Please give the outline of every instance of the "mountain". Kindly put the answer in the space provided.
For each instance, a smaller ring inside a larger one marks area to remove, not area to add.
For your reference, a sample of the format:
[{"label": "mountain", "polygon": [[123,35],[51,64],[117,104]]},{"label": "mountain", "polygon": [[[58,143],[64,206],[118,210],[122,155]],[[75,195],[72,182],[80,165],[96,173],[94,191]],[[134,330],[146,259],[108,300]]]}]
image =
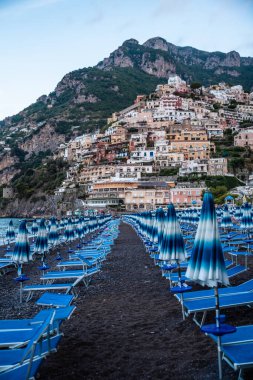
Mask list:
[{"label": "mountain", "polygon": [[153,91],[157,83],[165,82],[170,73],[176,73],[189,82],[200,82],[206,85],[225,81],[233,85],[242,84],[246,90],[251,90],[253,86],[253,57],[241,57],[235,50],[228,53],[216,52],[206,52],[190,47],[180,47],[172,44],[159,37],[150,39],[141,45],[134,39],[127,40],[107,58],[100,62],[94,67],[80,69],[66,74],[56,87],[54,91],[47,96],[43,95],[34,103],[16,115],[7,118],[0,123],[4,127],[18,126],[20,129],[27,125],[34,129],[46,122],[50,124],[57,133],[69,136],[73,133],[70,127],[77,126],[80,131],[104,125],[106,118],[113,112],[128,106],[139,93],[149,93]]},{"label": "mountain", "polygon": [[248,91],[253,85],[253,58],[249,57],[240,57],[239,52],[233,51],[228,53],[216,52],[206,52],[190,47],[179,47],[168,42],[164,38],[157,37],[149,39],[141,46],[136,39],[127,40],[107,58],[106,58],[96,66],[103,70],[110,70],[115,67],[130,67],[139,69],[151,75],[162,78],[167,78],[169,73],[177,73],[189,82],[194,81],[202,82],[204,84],[218,83],[222,80],[226,81],[232,84],[242,84]]},{"label": "mountain", "polygon": [[42,95],[36,102],[15,115],[7,118],[0,122],[0,141],[4,141],[5,145],[0,143],[0,185],[14,178],[16,182],[30,167],[35,168],[42,164],[43,160],[55,151],[60,144],[73,136],[106,124],[106,119],[111,113],[129,106],[138,94],[148,94],[155,90],[157,83],[165,83],[170,73],[176,73],[189,82],[200,82],[206,85],[223,81],[233,84],[242,84],[246,90],[251,90],[253,85],[253,57],[241,57],[235,50],[228,53],[216,52],[206,52],[190,47],[180,47],[172,44],[159,37],[149,39],[143,45],[134,39],[127,40],[107,58],[100,62],[96,66],[77,70],[66,74],[49,95]]}]

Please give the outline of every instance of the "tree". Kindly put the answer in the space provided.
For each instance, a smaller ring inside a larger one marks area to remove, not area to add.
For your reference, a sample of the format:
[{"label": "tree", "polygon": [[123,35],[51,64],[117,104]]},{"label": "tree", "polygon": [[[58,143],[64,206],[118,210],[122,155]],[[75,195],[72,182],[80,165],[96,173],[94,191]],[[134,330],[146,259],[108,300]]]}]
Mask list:
[{"label": "tree", "polygon": [[203,86],[202,85],[202,84],[198,82],[192,82],[190,85],[190,86],[192,90],[198,89]]}]

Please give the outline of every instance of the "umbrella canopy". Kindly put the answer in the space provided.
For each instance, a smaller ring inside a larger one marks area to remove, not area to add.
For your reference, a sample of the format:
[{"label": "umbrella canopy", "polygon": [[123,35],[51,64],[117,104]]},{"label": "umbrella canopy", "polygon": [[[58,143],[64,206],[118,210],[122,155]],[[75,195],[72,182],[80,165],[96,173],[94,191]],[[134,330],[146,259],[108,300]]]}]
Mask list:
[{"label": "umbrella canopy", "polygon": [[54,246],[55,245],[58,243],[59,238],[57,226],[56,220],[55,218],[51,218],[50,228],[48,236],[48,243]]},{"label": "umbrella canopy", "polygon": [[38,227],[37,222],[35,219],[32,224],[32,226],[31,231],[33,235],[37,234],[38,230]]},{"label": "umbrella canopy", "polygon": [[71,241],[75,239],[75,236],[74,227],[71,219],[69,217],[65,230],[64,235],[67,241]]},{"label": "umbrella canopy", "polygon": [[251,205],[246,202],[243,206],[243,211],[240,228],[244,230],[248,230],[253,229],[253,224],[251,212]]},{"label": "umbrella canopy", "polygon": [[35,245],[35,252],[39,253],[40,254],[46,254],[44,253],[48,251],[48,235],[47,230],[44,219],[41,219],[40,223],[37,237]]},{"label": "umbrella canopy", "polygon": [[77,236],[78,234],[79,239],[83,237],[84,235],[84,231],[83,220],[84,219],[80,218],[77,224],[76,230]]},{"label": "umbrella canopy", "polygon": [[6,239],[9,240],[13,239],[15,238],[15,234],[14,229],[13,222],[14,221],[10,220],[6,233]]},{"label": "umbrella canopy", "polygon": [[210,287],[218,286],[220,284],[229,285],[229,282],[226,270],[222,248],[220,241],[213,197],[210,192],[206,192],[204,196],[200,219],[197,230],[191,257],[186,272],[186,276],[202,285],[206,285]]},{"label": "umbrella canopy", "polygon": [[164,217],[164,212],[162,208],[158,208],[155,213],[155,219],[153,223],[151,238],[151,241],[156,244],[158,241],[158,230],[160,234],[160,232],[162,229],[163,228],[162,225]]},{"label": "umbrella canopy", "polygon": [[32,259],[32,255],[30,251],[30,247],[28,237],[28,233],[26,225],[26,221],[22,221],[20,224],[18,234],[14,248],[12,259],[15,263],[21,264],[25,263]]},{"label": "umbrella canopy", "polygon": [[168,261],[171,263],[177,263],[181,262],[185,260],[185,251],[184,242],[179,224],[176,215],[175,209],[172,203],[168,205],[168,211],[164,221],[163,241],[162,241],[159,259]]},{"label": "umbrella canopy", "polygon": [[221,222],[221,227],[225,229],[230,228],[234,227],[233,226],[233,225],[230,214],[228,208],[227,204],[226,206],[225,204],[223,214]]}]

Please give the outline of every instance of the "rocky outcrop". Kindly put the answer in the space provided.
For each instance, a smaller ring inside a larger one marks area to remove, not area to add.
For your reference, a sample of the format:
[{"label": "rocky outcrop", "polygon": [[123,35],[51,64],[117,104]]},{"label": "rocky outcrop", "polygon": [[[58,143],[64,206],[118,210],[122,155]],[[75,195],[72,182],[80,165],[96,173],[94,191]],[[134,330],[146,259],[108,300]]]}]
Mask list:
[{"label": "rocky outcrop", "polygon": [[175,73],[176,71],[176,67],[173,63],[168,61],[161,55],[157,54],[156,58],[154,61],[150,59],[150,53],[144,53],[142,57],[142,61],[140,66],[142,70],[149,74],[154,75],[161,78],[168,77],[170,73]]},{"label": "rocky outcrop", "polygon": [[164,51],[168,51],[169,47],[170,44],[164,39],[160,37],[156,37],[148,40],[142,45],[144,46],[153,49],[163,50]]},{"label": "rocky outcrop", "polygon": [[65,141],[65,140],[64,136],[57,134],[53,126],[49,124],[46,124],[39,132],[38,134],[33,135],[33,136],[22,143],[19,144],[19,147],[26,152],[27,152],[27,158],[31,156],[33,153],[37,154],[41,151],[45,151],[49,150],[53,152],[57,149],[59,145]]},{"label": "rocky outcrop", "polygon": [[239,52],[233,51],[228,53],[216,52],[206,52],[188,46],[184,47],[179,47],[166,41],[166,40],[160,37],[156,37],[148,40],[141,46],[137,40],[130,39],[126,41],[107,58],[106,58],[96,66],[103,70],[109,70],[115,67],[137,67],[150,74],[159,77],[167,77],[168,73],[177,71],[179,75],[178,63],[182,71],[182,64],[188,66],[192,66],[196,65],[200,66],[205,70],[216,70],[225,73],[230,76],[235,77],[241,73],[233,70],[222,71],[223,68],[235,68],[252,65],[253,71],[253,58],[249,57],[240,57]]},{"label": "rocky outcrop", "polygon": [[13,165],[18,161],[16,157],[11,155],[8,153],[4,155],[0,158],[0,171],[2,171],[7,168]]},{"label": "rocky outcrop", "polygon": [[134,66],[134,62],[132,61],[130,57],[129,57],[125,54],[125,50],[121,47],[122,48],[119,48],[114,52],[107,58],[106,58],[101,62],[97,65],[97,67],[103,70],[109,70],[113,67],[123,67],[121,68],[128,67],[132,67]]}]

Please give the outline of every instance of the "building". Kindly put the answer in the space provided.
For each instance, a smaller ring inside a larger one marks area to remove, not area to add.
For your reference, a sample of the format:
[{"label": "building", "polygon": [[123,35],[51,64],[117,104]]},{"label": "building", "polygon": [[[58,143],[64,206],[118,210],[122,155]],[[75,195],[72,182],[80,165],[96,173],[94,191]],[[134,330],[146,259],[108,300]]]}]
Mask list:
[{"label": "building", "polygon": [[163,207],[167,205],[170,201],[170,188],[166,182],[153,182],[146,181],[148,182],[141,182],[138,184],[138,188],[134,189],[129,189],[125,191],[125,207],[127,211],[134,211],[138,210],[140,211],[149,210],[153,210],[159,207]]},{"label": "building", "polygon": [[251,149],[253,149],[253,127],[249,128],[241,130],[240,131],[234,138],[234,144],[235,146],[244,147],[248,147]]},{"label": "building", "polygon": [[103,208],[107,207],[116,208],[122,208],[124,205],[125,195],[125,191],[137,188],[138,186],[136,179],[126,179],[112,178],[111,180],[103,181],[94,184],[88,193],[88,197],[85,201],[85,205],[88,207]]},{"label": "building", "polygon": [[176,207],[187,207],[192,206],[192,201],[196,201],[196,207],[198,207],[202,205],[202,194],[205,189],[203,188],[189,188],[185,187],[181,188],[178,187],[170,189],[170,193],[171,201]]},{"label": "building", "polygon": [[206,160],[186,160],[188,161],[183,161],[181,166],[179,169],[179,176],[197,175],[199,176],[206,175],[208,171],[208,166]]},{"label": "building", "polygon": [[213,176],[224,176],[228,174],[227,158],[212,158],[207,161],[208,175]]},{"label": "building", "polygon": [[155,157],[155,149],[153,148],[148,148],[144,149],[138,148],[130,153],[130,159],[126,162],[130,164],[143,163],[151,163],[154,161]]}]

